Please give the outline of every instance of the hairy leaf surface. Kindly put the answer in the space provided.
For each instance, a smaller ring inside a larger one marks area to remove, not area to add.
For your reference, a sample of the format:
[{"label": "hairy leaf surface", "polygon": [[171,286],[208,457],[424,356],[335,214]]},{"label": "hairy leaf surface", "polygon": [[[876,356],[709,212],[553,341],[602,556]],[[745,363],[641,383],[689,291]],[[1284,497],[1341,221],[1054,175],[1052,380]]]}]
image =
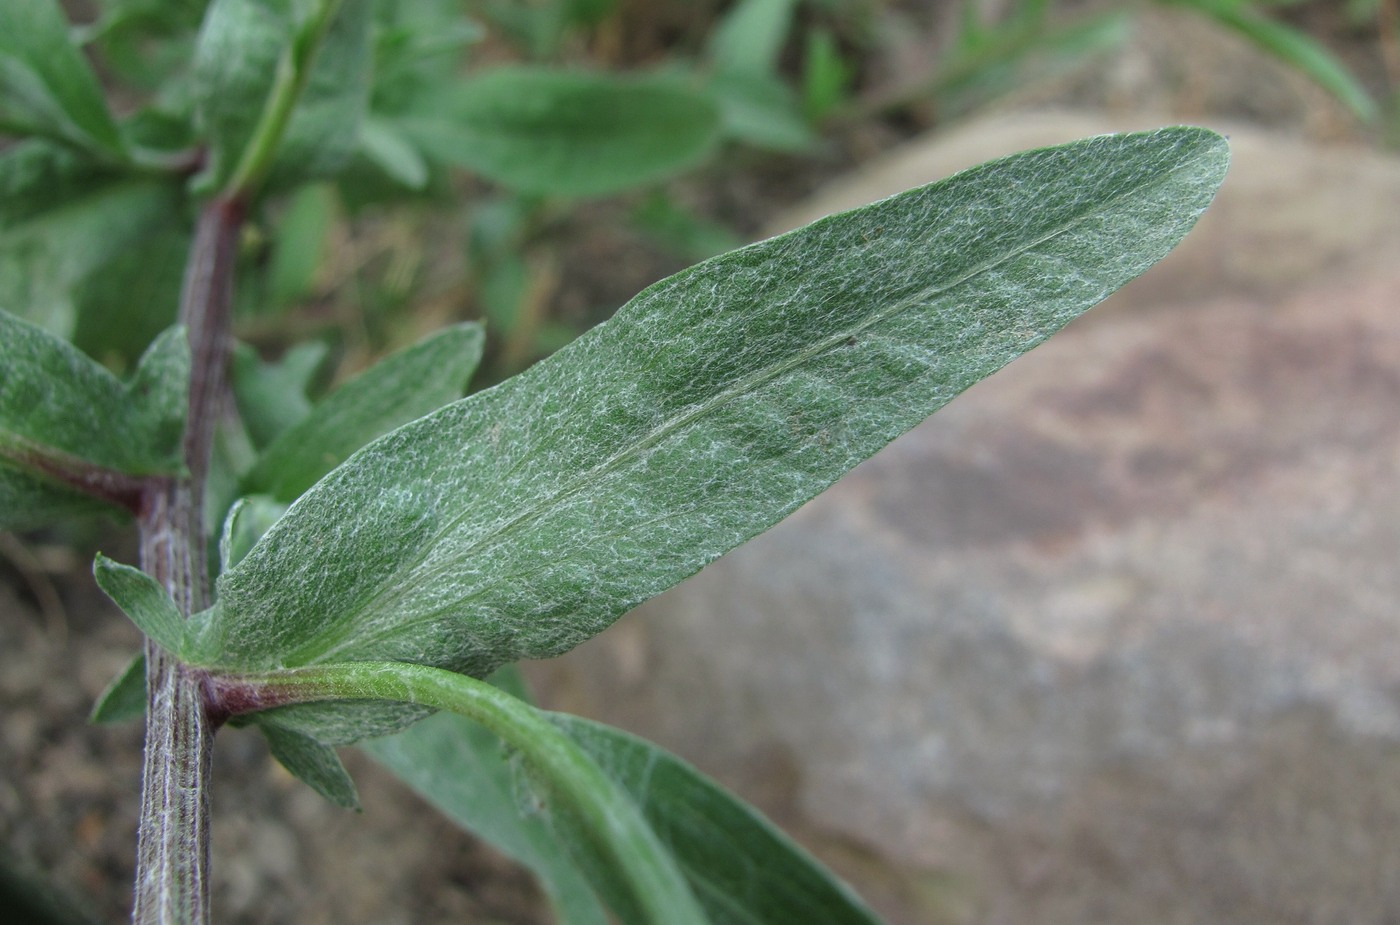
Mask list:
[{"label": "hairy leaf surface", "polygon": [[1179,128],[1135,135],[1107,136],[1017,155],[703,263],[646,289],[608,322],[519,376],[396,430],[362,450],[310,490],[221,581],[215,625],[224,664],[243,670],[371,658],[405,660],[483,675],[505,662],[560,654],[600,631],[624,613],[785,516],[973,383],[1029,349],[1160,258],[1185,234],[1215,193],[1229,158],[1224,140],[1204,129]]},{"label": "hairy leaf surface", "polygon": [[90,478],[100,483],[108,472],[117,477],[178,472],[189,363],[187,342],[182,329],[170,329],[151,345],[134,375],[126,384],[66,342],[40,328],[0,311],[0,526],[17,526],[88,508],[92,502],[77,490],[77,482]]}]

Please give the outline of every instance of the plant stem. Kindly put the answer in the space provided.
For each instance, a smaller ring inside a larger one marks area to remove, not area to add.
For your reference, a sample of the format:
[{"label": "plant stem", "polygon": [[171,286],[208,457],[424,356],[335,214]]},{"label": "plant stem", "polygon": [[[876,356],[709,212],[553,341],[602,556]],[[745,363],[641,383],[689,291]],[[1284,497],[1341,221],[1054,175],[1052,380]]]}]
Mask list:
[{"label": "plant stem", "polygon": [[683,876],[636,806],[573,740],[549,720],[547,714],[484,681],[441,669],[399,662],[354,662],[322,665],[256,675],[210,675],[205,682],[210,709],[221,718],[296,703],[343,700],[380,700],[422,705],[457,713],[483,725],[524,758],[563,806],[558,812],[575,819],[618,875],[645,921],[680,925],[701,925],[708,922]]},{"label": "plant stem", "polygon": [[[186,617],[207,607],[211,603],[202,504],[214,428],[227,393],[228,331],[234,257],[244,209],[238,200],[216,199],[201,210],[187,266],[179,316],[189,335],[192,362],[183,450],[186,472],[182,477],[153,480],[143,495],[139,519],[142,568],[164,586]],[[208,781],[214,726],[207,713],[198,675],[149,641],[146,648],[147,680],[146,737],[133,921],[139,925],[204,925],[209,922],[209,832]]]}]

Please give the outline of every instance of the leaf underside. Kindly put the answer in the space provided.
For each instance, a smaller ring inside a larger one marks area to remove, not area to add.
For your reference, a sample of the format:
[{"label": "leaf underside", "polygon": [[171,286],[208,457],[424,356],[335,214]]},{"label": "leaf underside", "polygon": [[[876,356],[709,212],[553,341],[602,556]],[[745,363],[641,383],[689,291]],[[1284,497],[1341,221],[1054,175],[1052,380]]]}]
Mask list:
[{"label": "leaf underside", "polygon": [[[362,450],[310,490],[220,582],[214,629],[221,664],[240,671],[369,658],[412,661],[482,676],[505,662],[559,655],[603,629],[623,613],[778,521],[966,388],[1021,354],[1157,261],[1186,233],[1213,196],[1229,160],[1225,140],[1202,129],[1177,128],[1101,138],[1016,155],[703,263],[646,289],[608,322],[519,376],[395,431]],[[326,741],[363,736],[351,723],[316,733]],[[306,722],[319,707],[297,707]]]}]

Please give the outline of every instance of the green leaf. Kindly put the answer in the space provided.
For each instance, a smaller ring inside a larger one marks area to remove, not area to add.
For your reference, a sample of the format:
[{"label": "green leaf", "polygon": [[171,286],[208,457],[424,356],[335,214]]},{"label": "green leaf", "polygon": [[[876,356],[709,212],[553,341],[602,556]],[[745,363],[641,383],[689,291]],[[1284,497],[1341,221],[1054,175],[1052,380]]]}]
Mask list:
[{"label": "green leaf", "polygon": [[138,653],[108,685],[97,700],[89,716],[89,722],[96,724],[116,724],[140,719],[144,714],[146,705],[145,654]]},{"label": "green leaf", "polygon": [[[878,925],[879,920],[850,889],[755,810],[686,763],[657,746],[608,726],[564,714],[550,714],[550,719],[589,755],[610,779],[631,796],[664,846],[671,852],[714,925],[762,925],[799,922],[805,925]],[[601,861],[589,867],[607,870]]]},{"label": "green leaf", "polygon": [[330,178],[341,171],[360,147],[360,122],[368,111],[373,57],[370,35],[372,0],[342,0],[318,49],[284,135],[267,182],[270,188],[283,189],[308,180]]},{"label": "green leaf", "polygon": [[481,357],[484,338],[479,324],[461,323],[389,357],[354,378],[316,406],[311,413],[282,433],[262,454],[243,482],[244,494],[262,493],[284,502],[292,502],[312,484],[372,439],[460,397]]},{"label": "green leaf", "polygon": [[324,362],[329,349],[323,342],[309,342],[292,347],[277,363],[263,363],[252,348],[241,344],[235,347],[232,364],[232,386],[239,412],[253,442],[260,447],[266,447],[280,434],[307,416],[313,406],[307,396],[312,381]]},{"label": "green leaf", "polygon": [[127,507],[137,487],[134,476],[179,473],[189,362],[188,348],[183,329],[172,328],[152,343],[131,380],[124,384],[68,343],[27,322],[0,311],[0,525],[13,526],[87,507],[81,496]]},{"label": "green leaf", "polygon": [[267,294],[273,308],[281,308],[311,293],[317,273],[321,268],[337,209],[337,195],[334,187],[328,184],[306,185],[292,194],[278,222],[274,237],[272,254],[267,273]]},{"label": "green leaf", "polygon": [[[211,675],[208,682],[213,696],[229,703],[305,703],[317,700],[395,702],[426,709],[450,711],[482,725],[511,749],[534,791],[543,796],[539,808],[556,818],[568,817],[569,830],[587,841],[589,857],[602,857],[614,873],[627,909],[640,913],[629,921],[644,921],[651,925],[710,925],[675,862],[629,797],[604,775],[595,762],[539,710],[494,686],[462,675],[417,665],[391,662],[357,662],[261,675]],[[284,707],[253,715],[261,721],[282,722],[288,711]]]},{"label": "green leaf", "polygon": [[225,519],[220,541],[220,571],[226,571],[238,563],[261,537],[286,512],[288,505],[280,503],[268,497],[256,495],[239,499],[230,509]]},{"label": "green leaf", "polygon": [[607,920],[592,890],[540,816],[520,813],[510,761],[499,739],[479,725],[453,713],[439,713],[393,736],[365,741],[360,746],[453,821],[528,868],[536,875],[561,925],[605,925]]},{"label": "green leaf", "polygon": [[358,811],[361,807],[353,781],[333,748],[320,744],[313,739],[295,731],[283,728],[273,722],[261,720],[256,723],[266,739],[273,757],[291,774],[309,785],[318,793],[337,806]]},{"label": "green leaf", "polygon": [[972,384],[1032,347],[1158,260],[1189,230],[1220,184],[1229,159],[1225,140],[1201,128],[1172,128],[1144,134],[1106,136],[1013,156],[708,261],[648,288],[603,325],[511,380],[409,424],[366,447],[306,494],[220,582],[214,629],[222,637],[221,664],[248,670],[360,659],[404,659],[483,676],[505,662],[559,655],[608,626],[620,615],[770,526]]},{"label": "green leaf", "polygon": [[0,307],[66,336],[73,331],[75,312],[75,287],[162,228],[184,223],[178,209],[178,187],[168,182],[120,179],[47,142],[29,141],[0,153]]},{"label": "green leaf", "polygon": [[360,133],[360,152],[371,162],[396,182],[412,190],[422,190],[429,180],[429,168],[422,155],[391,120],[369,117],[362,123]]},{"label": "green leaf", "polygon": [[518,67],[493,69],[441,93],[416,114],[401,116],[398,124],[414,143],[432,159],[464,167],[515,190],[546,195],[585,196],[607,194],[657,181],[697,164],[712,151],[717,140],[718,116],[709,100],[670,77],[630,77]]},{"label": "green leaf", "polygon": [[795,0],[740,0],[720,20],[711,34],[707,49],[709,58],[716,71],[765,77],[777,75],[779,56],[792,26]]},{"label": "green leaf", "polygon": [[723,132],[727,138],[767,150],[798,153],[809,150],[817,143],[817,137],[803,116],[800,103],[791,89],[776,78],[742,73],[717,73],[705,84],[720,109]]},{"label": "green leaf", "polygon": [[367,107],[372,56],[369,42],[370,0],[322,0],[309,4],[286,0],[213,0],[201,29],[194,60],[193,87],[197,120],[210,146],[206,184],[257,184],[269,170],[268,183],[277,187],[333,174],[347,163],[358,143],[358,122]]},{"label": "green leaf", "polygon": [[99,553],[94,562],[94,575],[98,585],[122,610],[145,635],[172,654],[181,655],[186,649],[185,619],[165,589],[150,576],[136,568],[113,561]]},{"label": "green leaf", "polygon": [[76,284],[71,290],[76,316],[71,339],[74,345],[112,369],[129,370],[159,334],[176,322],[185,264],[191,241],[188,229],[179,226],[163,230],[154,230],[136,246],[127,248]]},{"label": "green leaf", "polygon": [[1371,122],[1378,115],[1377,103],[1340,60],[1306,33],[1260,14],[1244,5],[1223,0],[1168,0],[1173,5],[1182,6],[1207,16],[1238,33],[1260,48],[1302,73],[1345,105],[1360,119]]},{"label": "green leaf", "polygon": [[95,76],[69,38],[67,21],[56,0],[5,0],[0,5],[0,134],[41,135],[92,151],[108,159],[118,159],[124,154],[120,135],[109,112]]}]

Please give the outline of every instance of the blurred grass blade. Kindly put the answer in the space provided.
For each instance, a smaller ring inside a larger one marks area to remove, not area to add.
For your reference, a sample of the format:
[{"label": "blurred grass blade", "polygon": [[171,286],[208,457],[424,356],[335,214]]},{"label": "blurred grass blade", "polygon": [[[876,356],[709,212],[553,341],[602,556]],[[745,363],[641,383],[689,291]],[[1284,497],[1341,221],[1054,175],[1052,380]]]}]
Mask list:
[{"label": "blurred grass blade", "polygon": [[1373,121],[1379,113],[1376,102],[1339,59],[1306,33],[1257,12],[1243,4],[1226,0],[1167,0],[1168,4],[1194,10],[1231,29],[1283,62],[1302,73],[1341,102],[1362,121]]},{"label": "blurred grass blade", "polygon": [[365,448],[306,493],[219,584],[219,604],[212,618],[224,666],[249,670],[358,659],[403,659],[483,676],[503,663],[560,654],[607,627],[624,612],[772,525],[966,388],[1024,352],[1161,258],[1187,232],[1214,195],[1229,161],[1225,140],[1201,128],[1171,128],[1148,133],[1102,137],[1016,155],[702,263],[645,290],[609,321],[519,376],[403,427]]},{"label": "blurred grass blade", "polygon": [[720,18],[710,35],[707,50],[708,58],[715,71],[766,77],[776,76],[781,51],[791,29],[795,5],[794,0],[739,0]]}]

